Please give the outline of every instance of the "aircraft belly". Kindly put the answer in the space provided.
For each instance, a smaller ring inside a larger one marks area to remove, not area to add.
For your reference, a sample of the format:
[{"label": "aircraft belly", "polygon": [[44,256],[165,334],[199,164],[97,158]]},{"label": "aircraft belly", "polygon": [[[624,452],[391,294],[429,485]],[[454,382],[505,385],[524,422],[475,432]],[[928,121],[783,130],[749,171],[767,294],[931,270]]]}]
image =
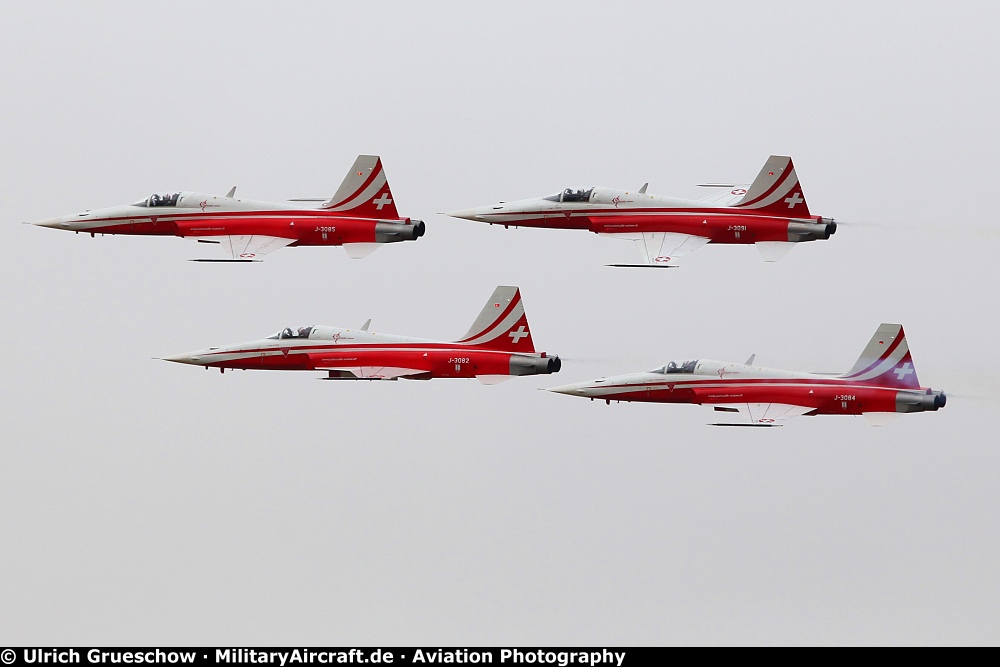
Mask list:
[{"label": "aircraft belly", "polygon": [[615,215],[594,215],[590,217],[590,231],[601,234],[637,234],[659,232],[705,237],[713,243],[732,244],[748,244],[763,241],[788,241],[788,219],[743,215],[722,215],[710,212],[693,213],[643,213]]},{"label": "aircraft belly", "polygon": [[568,216],[564,212],[556,213],[541,213],[521,216],[509,215],[487,216],[484,222],[495,225],[501,225],[511,227],[525,227],[559,229],[580,229],[585,230],[589,228],[589,222],[585,215],[580,213]]},{"label": "aircraft belly", "polygon": [[325,352],[312,355],[311,367],[321,369],[346,369],[381,368],[408,369],[440,378],[470,378],[480,375],[509,375],[509,353],[486,352],[467,349],[433,349],[419,348],[412,350],[369,350],[357,349],[340,352]]}]

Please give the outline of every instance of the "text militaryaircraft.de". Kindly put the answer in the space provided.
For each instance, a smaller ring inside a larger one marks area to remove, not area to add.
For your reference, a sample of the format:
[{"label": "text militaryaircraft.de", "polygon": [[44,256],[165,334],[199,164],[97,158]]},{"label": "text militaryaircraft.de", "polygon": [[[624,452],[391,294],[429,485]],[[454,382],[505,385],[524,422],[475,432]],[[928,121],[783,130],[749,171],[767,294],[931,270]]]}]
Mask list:
[{"label": "text militaryaircraft.de", "polygon": [[[425,222],[399,217],[379,156],[360,155],[334,196],[329,200],[298,199],[283,203],[236,199],[234,186],[225,196],[188,192],[152,196],[134,204],[89,211],[35,223],[40,226],[87,233],[177,236],[220,245],[227,257],[223,259],[200,259],[196,261],[249,262],[285,246],[343,246],[350,258],[363,258],[385,243],[415,240],[424,234]],[[307,202],[325,202],[317,207]]]},{"label": "text militaryaircraft.de", "polygon": [[451,212],[449,216],[494,224],[563,229],[580,229],[611,237],[635,241],[644,264],[616,264],[611,266],[671,267],[676,260],[708,243],[737,244],[755,244],[765,261],[776,261],[785,255],[795,243],[829,238],[838,228],[833,219],[811,215],[790,157],[771,156],[749,188],[733,185],[706,187],[725,187],[728,192],[699,200],[692,200],[647,194],[647,183],[635,192],[601,186],[583,190],[568,189],[550,196]]},{"label": "text militaryaircraft.de", "polygon": [[778,426],[783,420],[800,415],[863,414],[871,425],[884,425],[902,413],[938,410],[946,405],[945,393],[920,386],[901,324],[882,323],[853,368],[845,374],[835,375],[787,371],[753,366],[754,355],[743,364],[703,360],[672,362],[653,371],[618,376],[552,388],[547,391],[607,401],[631,401],[712,405],[716,411],[739,414],[740,422],[714,424],[720,426]]},{"label": "text militaryaircraft.de", "polygon": [[167,361],[227,369],[311,370],[329,372],[326,379],[377,380],[452,378],[478,378],[483,384],[495,384],[515,376],[556,373],[562,367],[559,357],[535,352],[519,289],[511,286],[498,286],[466,335],[456,342],[445,342],[386,334],[369,331],[370,320],[359,329],[318,326],[303,327],[293,331],[289,328],[260,340],[168,357]]}]

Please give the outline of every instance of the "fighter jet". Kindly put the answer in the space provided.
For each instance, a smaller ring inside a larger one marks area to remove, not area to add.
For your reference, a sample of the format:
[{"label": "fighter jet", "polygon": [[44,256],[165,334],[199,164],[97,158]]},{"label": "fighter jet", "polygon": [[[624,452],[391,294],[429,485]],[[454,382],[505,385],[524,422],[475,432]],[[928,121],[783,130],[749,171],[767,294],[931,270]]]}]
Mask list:
[{"label": "fighter jet", "polygon": [[715,411],[726,414],[730,419],[716,426],[779,426],[789,418],[802,415],[864,415],[872,426],[884,425],[902,413],[936,411],[946,405],[945,393],[920,386],[901,324],[882,323],[851,370],[838,375],[777,370],[754,365],[753,354],[744,364],[705,360],[674,361],[654,370],[552,388],[547,391],[607,401],[630,401],[711,405]]},{"label": "fighter jet", "polygon": [[700,200],[693,200],[648,194],[646,183],[636,191],[597,186],[586,189],[566,189],[553,195],[452,212],[448,216],[505,226],[518,226],[585,230],[609,237],[634,241],[640,253],[642,264],[613,264],[609,266],[673,267],[681,257],[707,244],[755,244],[765,261],[778,261],[797,243],[829,238],[838,229],[835,220],[811,215],[790,157],[771,156],[750,186],[727,184],[706,184],[702,187],[722,188],[726,191]]},{"label": "fighter jet", "polygon": [[168,357],[167,361],[218,368],[222,373],[227,369],[257,369],[327,371],[330,380],[378,380],[450,378],[477,378],[484,384],[495,384],[515,376],[556,373],[561,367],[560,357],[536,352],[518,287],[498,286],[465,336],[453,343],[379,333],[369,330],[371,319],[358,329],[317,326],[286,328],[275,334],[259,340]]},{"label": "fighter jet", "polygon": [[363,258],[385,243],[416,240],[425,233],[425,222],[399,217],[379,156],[360,155],[332,199],[299,199],[276,203],[235,198],[235,186],[224,196],[190,192],[155,194],[133,204],[88,211],[35,223],[40,226],[73,231],[78,233],[177,236],[220,246],[224,259],[196,259],[192,261],[255,262],[268,253],[287,246],[343,246],[350,258]]}]

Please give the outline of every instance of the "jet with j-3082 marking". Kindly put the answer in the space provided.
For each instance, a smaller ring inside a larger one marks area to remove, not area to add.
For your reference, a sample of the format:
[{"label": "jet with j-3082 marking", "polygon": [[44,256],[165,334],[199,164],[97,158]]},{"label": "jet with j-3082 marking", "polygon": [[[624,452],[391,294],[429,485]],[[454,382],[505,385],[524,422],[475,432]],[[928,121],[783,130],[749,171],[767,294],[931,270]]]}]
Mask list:
[{"label": "jet with j-3082 marking", "polygon": [[744,364],[706,360],[675,361],[651,371],[605,378],[547,389],[552,392],[607,401],[628,401],[709,405],[739,421],[714,424],[720,426],[780,426],[785,419],[802,415],[864,415],[873,426],[884,425],[902,413],[936,411],[946,405],[945,393],[920,386],[901,324],[884,324],[880,326],[851,370],[841,375],[787,371],[755,366],[753,354]]},{"label": "jet with j-3082 marking", "polygon": [[635,241],[643,264],[614,264],[610,266],[672,267],[681,257],[707,244],[755,244],[765,261],[777,261],[797,243],[829,238],[837,229],[836,221],[810,214],[790,156],[771,156],[750,186],[727,184],[706,184],[701,187],[723,188],[726,192],[695,200],[648,194],[646,183],[636,191],[605,187],[570,189],[545,197],[508,202],[452,212],[448,216],[499,225],[584,230],[610,237]]},{"label": "jet with j-3082 marking", "polygon": [[225,257],[221,259],[198,259],[192,261],[243,262],[259,261],[263,255],[287,246],[343,246],[350,258],[363,258],[385,243],[416,240],[425,233],[425,222],[399,216],[379,156],[360,155],[332,199],[298,199],[277,203],[235,198],[235,186],[224,196],[190,192],[154,195],[133,204],[83,212],[35,223],[39,226],[91,234],[115,234],[152,236],[178,236],[221,246]]},{"label": "jet with j-3082 marking", "polygon": [[328,376],[322,379],[345,380],[378,380],[450,378],[478,378],[483,384],[495,384],[515,376],[557,373],[562,365],[559,357],[536,352],[518,287],[498,286],[466,335],[457,341],[447,342],[378,333],[369,330],[370,320],[359,329],[318,326],[285,329],[264,339],[168,357],[167,361],[218,368],[222,373],[227,369],[257,369],[327,371]]}]

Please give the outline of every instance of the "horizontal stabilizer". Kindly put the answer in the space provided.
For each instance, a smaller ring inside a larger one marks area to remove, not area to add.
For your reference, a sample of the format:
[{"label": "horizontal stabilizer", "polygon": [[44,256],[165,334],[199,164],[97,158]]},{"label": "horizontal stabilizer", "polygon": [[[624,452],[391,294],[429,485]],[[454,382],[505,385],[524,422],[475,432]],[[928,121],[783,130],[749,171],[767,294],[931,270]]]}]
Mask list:
[{"label": "horizontal stabilizer", "polygon": [[864,412],[863,415],[870,426],[877,427],[884,427],[896,420],[902,413],[894,412]]},{"label": "horizontal stabilizer", "polygon": [[380,247],[383,244],[375,243],[346,243],[342,245],[350,259],[364,259]]},{"label": "horizontal stabilizer", "polygon": [[508,375],[477,375],[476,377],[482,385],[496,385],[511,379],[512,376]]},{"label": "horizontal stabilizer", "polygon": [[756,242],[755,244],[762,258],[766,262],[775,262],[781,259],[794,247],[795,243],[791,242],[772,241],[766,242]]}]

